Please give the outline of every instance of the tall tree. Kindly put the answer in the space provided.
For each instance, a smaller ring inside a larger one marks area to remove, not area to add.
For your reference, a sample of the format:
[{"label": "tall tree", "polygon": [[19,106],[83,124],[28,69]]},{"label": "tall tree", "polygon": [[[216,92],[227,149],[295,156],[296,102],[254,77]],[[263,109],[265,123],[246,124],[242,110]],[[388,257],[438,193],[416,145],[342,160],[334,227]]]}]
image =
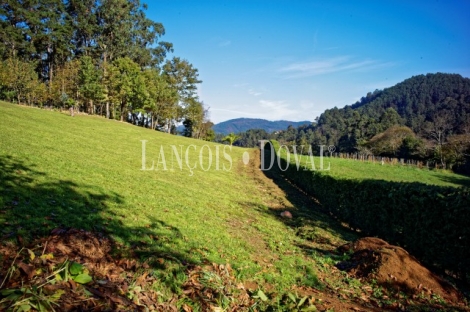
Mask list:
[{"label": "tall tree", "polygon": [[199,74],[197,69],[192,66],[187,60],[183,60],[178,57],[175,57],[171,60],[167,60],[163,68],[164,74],[168,82],[171,87],[175,88],[179,96],[179,101],[184,102],[188,99],[196,97],[197,85],[198,84],[203,82],[198,79]]},{"label": "tall tree", "polygon": [[435,153],[436,157],[440,162],[442,166],[445,166],[445,159],[443,151],[443,147],[447,139],[448,135],[450,135],[453,127],[452,122],[452,113],[446,109],[442,111],[434,114],[431,118],[431,122],[425,122],[425,130],[430,138],[435,141]]},{"label": "tall tree", "polygon": [[[63,106],[73,106],[77,101],[79,96],[80,86],[79,72],[81,68],[82,64],[80,60],[77,59],[67,62],[61,66],[57,67],[55,71],[55,77],[54,81],[50,82],[50,86],[49,90],[50,98],[54,103],[59,103]],[[80,74],[84,74],[81,71]]]},{"label": "tall tree", "polygon": [[43,70],[42,71],[44,78],[48,81],[49,85],[53,82],[54,76],[54,70],[56,66],[62,66],[71,56],[72,47],[70,38],[72,37],[72,28],[67,17],[67,13],[65,10],[64,2],[61,0],[40,0],[41,5],[38,10],[41,12],[40,21],[40,28],[39,32],[36,36],[35,44],[38,55],[41,58]]},{"label": "tall tree", "polygon": [[167,82],[161,74],[155,68],[149,68],[144,71],[145,83],[148,94],[148,99],[144,106],[144,109],[151,114],[151,125],[154,130],[158,124],[160,126],[165,126],[164,121],[170,119],[171,112],[177,104],[178,99],[176,91],[174,89],[170,88]]},{"label": "tall tree", "polygon": [[98,16],[97,12],[99,7],[99,1],[95,0],[68,0],[66,3],[66,9],[68,21],[73,30],[71,38],[71,42],[73,45],[73,54],[76,56],[87,55],[97,59],[98,55],[96,49],[96,40],[99,34],[98,21]]},{"label": "tall tree", "polygon": [[94,114],[95,103],[104,99],[104,91],[102,87],[101,80],[101,73],[93,62],[92,58],[88,56],[81,57],[81,65],[79,73],[80,93],[84,101],[87,108],[89,114]]},{"label": "tall tree", "polygon": [[197,98],[196,92],[197,90],[197,84],[201,83],[202,81],[198,79],[198,70],[186,60],[182,60],[175,56],[172,60],[167,60],[163,68],[163,74],[169,86],[175,91],[178,96],[178,99],[175,106],[171,107],[170,115],[168,121],[168,131],[169,133],[174,122],[179,121],[182,116],[182,111],[193,101]]},{"label": "tall tree", "polygon": [[[165,32],[163,25],[152,21],[146,18],[144,11],[147,6],[141,6],[139,0],[103,0],[97,10],[97,16],[98,34],[96,38],[97,47],[102,61],[105,78],[107,75],[106,70],[108,62],[112,62],[118,58],[128,57],[142,68],[147,67],[155,67],[162,63],[167,53],[173,51],[172,44],[165,42],[158,42],[158,40]],[[106,116],[109,117],[109,101],[106,104]]]},{"label": "tall tree", "polygon": [[183,134],[184,136],[196,138],[200,138],[201,133],[201,127],[204,120],[204,109],[203,104],[196,99],[192,98],[187,100],[187,104],[184,111],[184,116],[185,120],[182,122],[185,127]]},{"label": "tall tree", "polygon": [[163,25],[152,21],[147,18],[144,12],[147,6],[141,6],[139,0],[103,0],[97,11],[97,19],[99,30],[99,34],[96,40],[103,62],[111,62],[115,59],[127,56],[142,67],[153,67],[158,65],[164,60],[166,53],[172,51],[172,44],[165,42],[158,42],[158,40],[165,32]]},{"label": "tall tree", "polygon": [[113,63],[115,68],[115,74],[112,78],[113,91],[120,107],[120,120],[124,122],[124,116],[128,111],[133,109],[142,108],[143,102],[147,96],[145,88],[145,80],[141,72],[139,65],[133,62],[129,57],[116,59]]}]

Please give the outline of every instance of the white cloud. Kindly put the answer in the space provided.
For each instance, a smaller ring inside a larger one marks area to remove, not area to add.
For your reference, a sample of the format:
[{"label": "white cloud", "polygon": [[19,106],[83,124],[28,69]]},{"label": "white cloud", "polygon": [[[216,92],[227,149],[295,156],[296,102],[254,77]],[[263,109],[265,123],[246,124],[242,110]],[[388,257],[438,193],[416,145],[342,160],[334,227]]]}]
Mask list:
[{"label": "white cloud", "polygon": [[[219,112],[233,113],[237,115],[230,115],[233,117],[226,118],[222,118],[222,120],[231,119],[242,117],[250,116],[256,116],[256,113],[248,112],[244,111],[246,110],[232,109],[214,108],[210,110],[212,111]],[[224,114],[219,114],[222,115]]]},{"label": "white cloud", "polygon": [[296,118],[298,114],[298,111],[289,107],[290,105],[284,101],[279,101],[261,100],[259,101],[260,107],[260,111],[265,117],[261,117],[263,118],[273,120],[285,119],[290,120],[288,119]]},{"label": "white cloud", "polygon": [[249,94],[254,96],[256,97],[262,95],[263,93],[256,91],[253,89],[249,89],[248,92]]},{"label": "white cloud", "polygon": [[218,46],[221,47],[225,47],[231,45],[231,41],[229,40],[224,40],[220,42],[219,42]]},{"label": "white cloud", "polygon": [[314,109],[315,105],[314,103],[308,100],[301,100],[299,105],[302,110],[305,111],[310,111]]},{"label": "white cloud", "polygon": [[259,118],[273,121],[280,120],[301,121],[308,120],[312,121],[323,112],[323,110],[319,110],[310,103],[303,107],[296,107],[284,101],[258,100],[260,101],[247,105],[233,106],[229,106],[225,108],[211,108],[211,117],[215,123],[216,123],[230,119],[242,117],[251,118]]},{"label": "white cloud", "polygon": [[220,108],[210,109],[214,114],[216,122],[218,122],[229,119],[241,117],[254,118],[258,118],[270,120],[280,120],[282,119],[296,121],[305,119],[305,113],[303,113],[298,110],[289,108],[289,103],[283,101],[260,100],[253,103],[242,105],[233,106],[233,105]]},{"label": "white cloud", "polygon": [[374,60],[356,60],[349,56],[340,56],[338,57],[326,58],[316,61],[293,63],[281,68],[279,71],[288,74],[287,78],[297,78],[320,75],[337,72],[356,70],[371,70],[393,65],[393,63],[385,63]]}]

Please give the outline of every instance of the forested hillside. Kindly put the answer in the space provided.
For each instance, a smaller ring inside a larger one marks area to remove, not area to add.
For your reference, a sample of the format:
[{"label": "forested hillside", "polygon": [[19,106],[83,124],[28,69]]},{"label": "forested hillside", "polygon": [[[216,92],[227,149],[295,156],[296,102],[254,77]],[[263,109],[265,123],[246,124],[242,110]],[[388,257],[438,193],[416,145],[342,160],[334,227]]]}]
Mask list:
[{"label": "forested hillside", "polygon": [[395,125],[408,127],[416,134],[423,138],[433,137],[433,132],[440,130],[444,137],[455,134],[470,133],[470,79],[454,74],[446,74],[438,73],[415,76],[404,81],[390,88],[369,93],[356,104],[339,109],[335,108],[326,111],[319,117],[317,131],[325,136],[326,143],[337,145],[344,151],[353,151],[365,141]]},{"label": "forested hillside", "polygon": [[71,114],[78,111],[131,122],[138,125],[169,132],[174,131],[174,124],[184,121],[187,137],[204,138],[210,130],[207,111],[196,95],[197,84],[201,83],[198,77],[198,70],[186,60],[179,57],[168,58],[168,54],[173,52],[173,45],[160,39],[166,33],[163,25],[147,18],[145,12],[147,7],[136,0],[93,0],[81,1],[75,0],[27,1],[6,0],[0,6],[0,99],[27,105],[71,110]]},{"label": "forested hillside", "polygon": [[392,87],[370,93],[353,105],[326,110],[318,119],[316,124],[300,127],[296,129],[290,128],[275,135],[269,136],[286,144],[309,145],[334,145],[337,152],[370,154],[413,159],[430,160],[443,167],[455,166],[468,172],[468,161],[470,154],[470,79],[454,74],[437,73],[412,77]]}]

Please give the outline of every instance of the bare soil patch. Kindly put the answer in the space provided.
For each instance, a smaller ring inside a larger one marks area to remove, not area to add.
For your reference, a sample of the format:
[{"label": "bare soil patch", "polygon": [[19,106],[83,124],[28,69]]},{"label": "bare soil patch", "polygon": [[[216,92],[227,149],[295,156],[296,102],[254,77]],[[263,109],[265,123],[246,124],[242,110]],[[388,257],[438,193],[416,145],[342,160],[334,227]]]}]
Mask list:
[{"label": "bare soil patch", "polygon": [[463,296],[459,291],[448,282],[422,265],[416,258],[412,256],[403,248],[389,244],[385,241],[378,238],[370,237],[366,237],[338,248],[342,252],[349,251],[353,253],[350,259],[346,261],[338,263],[337,267],[348,272],[354,277],[370,281],[374,280],[380,285],[398,292],[403,292],[413,297],[420,296],[430,296],[437,295],[446,301],[456,303],[462,302]]}]

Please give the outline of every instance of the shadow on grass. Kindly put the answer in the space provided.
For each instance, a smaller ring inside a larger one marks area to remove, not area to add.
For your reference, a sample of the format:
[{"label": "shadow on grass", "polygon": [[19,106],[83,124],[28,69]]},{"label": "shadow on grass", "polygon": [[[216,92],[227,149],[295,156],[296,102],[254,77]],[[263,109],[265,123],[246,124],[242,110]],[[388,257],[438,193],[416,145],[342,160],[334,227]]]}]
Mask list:
[{"label": "shadow on grass", "polygon": [[[401,240],[406,233],[403,233],[404,223],[414,224],[427,219],[429,211],[438,211],[440,219],[433,216],[429,216],[434,232],[441,231],[446,234],[447,241],[443,239],[434,241],[434,245],[422,243],[410,251],[422,261],[441,275],[445,276],[448,272],[442,267],[456,265],[452,260],[455,254],[449,246],[458,245],[460,259],[469,259],[461,255],[468,253],[468,243],[467,234],[454,238],[450,224],[462,225],[462,218],[466,219],[469,211],[464,202],[451,207],[444,207],[440,210],[424,210],[407,216],[405,211],[399,217],[389,218],[373,199],[369,197],[370,206],[360,206],[359,193],[345,197],[342,193],[352,194],[347,187],[369,187],[369,183],[375,185],[375,181],[370,180],[358,181],[348,181],[331,190],[326,196],[342,196],[342,203],[346,206],[323,207],[313,198],[288,180],[275,162],[271,169],[262,172],[286,193],[288,198],[298,210],[293,211],[293,219],[279,217],[280,210],[269,211],[297,231],[298,236],[303,236],[308,241],[315,241],[317,236],[314,230],[310,232],[309,228],[316,226],[338,234],[345,240],[352,240],[357,239],[358,235],[381,236],[377,228],[397,229],[394,237],[397,241],[388,239],[390,243],[404,244]],[[429,194],[445,194],[455,192],[455,188],[430,185],[417,182],[411,183],[389,182],[383,181],[376,190],[379,195],[387,194],[390,202],[394,200],[405,206],[408,201],[424,201]],[[331,249],[323,247],[333,244],[327,241],[314,245],[302,243],[298,245],[307,254],[320,255],[324,258],[332,257]],[[359,208],[352,217],[353,228],[360,229],[360,233],[347,230],[346,226],[352,226],[344,223],[330,211],[342,212],[343,208],[350,208],[354,206]],[[388,189],[399,189],[410,185],[414,186],[421,191],[412,198],[399,197],[400,193],[389,194]],[[454,271],[461,280],[454,280],[465,293],[468,286],[469,275],[467,271]],[[359,225],[367,213],[370,220],[375,219],[375,227],[361,229]],[[465,176],[461,178],[457,177],[449,177],[449,182],[465,186],[468,180]],[[419,229],[420,231],[410,233],[419,236],[428,237],[436,233],[430,233],[429,229]],[[269,164],[271,157],[269,150],[265,150],[265,164]],[[467,233],[467,229],[460,225],[461,233]],[[392,216],[394,211],[386,211]],[[428,251],[435,251],[435,256]],[[443,199],[447,195],[440,195]],[[442,220],[449,220],[448,224]],[[426,255],[426,259],[419,256]],[[441,221],[435,224],[435,220]],[[464,195],[463,201],[467,199]],[[466,265],[463,270],[468,269]]]},{"label": "shadow on grass", "polygon": [[[238,202],[239,205],[255,210],[263,214],[268,214],[273,218],[282,222],[292,230],[302,240],[295,243],[307,257],[331,257],[331,254],[335,252],[335,249],[346,242],[352,241],[358,238],[358,233],[346,227],[332,216],[316,200],[285,179],[279,169],[274,165],[272,170],[256,173],[255,178],[262,184],[267,183],[263,187],[269,194],[270,199],[266,206],[257,204],[252,202],[242,201]],[[293,216],[293,218],[286,218],[281,216],[281,213],[287,209]],[[263,175],[268,179],[262,178],[256,178],[257,173]],[[269,159],[269,153],[264,155]],[[273,182],[263,182],[270,179]],[[253,169],[258,171],[260,167]],[[260,165],[255,162],[255,166]]]},{"label": "shadow on grass", "polygon": [[129,226],[124,224],[123,220],[131,215],[117,215],[112,208],[126,203],[125,199],[117,193],[107,191],[99,186],[85,184],[69,180],[52,180],[46,173],[38,171],[34,165],[10,156],[1,155],[0,162],[0,237],[3,242],[11,241],[19,245],[26,245],[39,238],[48,237],[53,229],[80,229],[112,237],[120,241],[119,247],[122,255],[139,260],[148,260],[149,265],[155,269],[164,269],[168,262],[183,266],[200,262],[201,259],[191,255],[191,251],[178,247],[184,245],[179,243],[184,239],[178,228],[167,224],[160,220],[154,219],[147,223],[137,226]]},{"label": "shadow on grass", "polygon": [[273,181],[285,194],[287,199],[295,208],[287,208],[284,210],[289,210],[294,218],[285,218],[280,215],[283,210],[271,208],[266,212],[277,218],[296,231],[297,235],[311,241],[315,241],[320,244],[329,246],[333,248],[338,247],[336,243],[332,241],[327,237],[319,235],[316,230],[321,229],[332,234],[333,236],[345,241],[351,241],[358,238],[358,233],[353,231],[346,227],[325,209],[320,204],[316,199],[310,196],[284,178],[281,171],[274,165],[272,170],[262,172],[265,176]]},{"label": "shadow on grass", "polygon": [[463,175],[457,174],[455,174],[451,176],[440,176],[440,179],[445,182],[451,183],[465,187],[466,187],[470,188],[470,177]]}]

